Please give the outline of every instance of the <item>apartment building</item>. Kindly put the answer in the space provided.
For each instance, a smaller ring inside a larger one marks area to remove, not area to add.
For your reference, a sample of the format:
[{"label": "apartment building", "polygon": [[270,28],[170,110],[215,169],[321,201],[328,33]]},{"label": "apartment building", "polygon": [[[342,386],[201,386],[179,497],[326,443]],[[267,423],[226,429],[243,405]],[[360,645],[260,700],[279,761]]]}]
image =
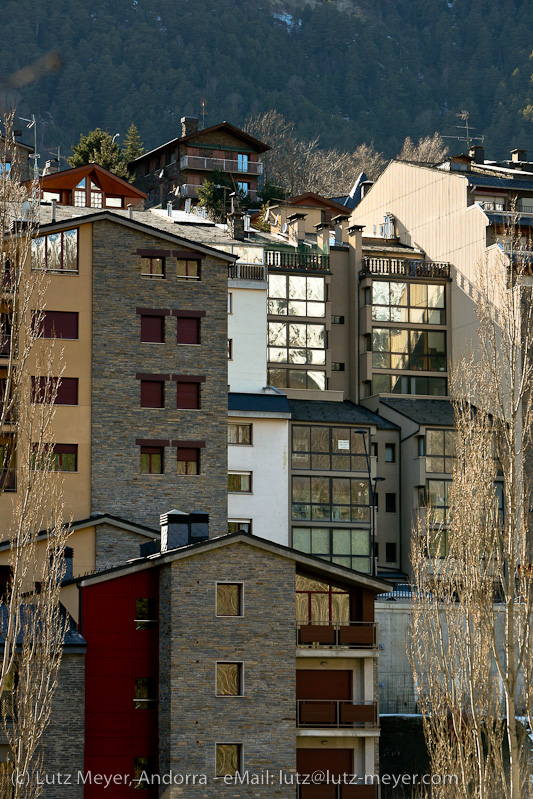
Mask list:
[{"label": "apartment building", "polygon": [[157,206],[165,207],[170,202],[174,208],[183,208],[187,199],[193,204],[197,202],[199,186],[216,170],[230,177],[234,189],[248,195],[252,200],[256,199],[258,186],[263,174],[263,164],[257,157],[271,148],[225,121],[199,131],[199,119],[191,117],[181,117],[182,131],[180,136],[138,157],[129,167],[134,173],[134,185],[148,195],[146,208]]},{"label": "apartment building", "polygon": [[[197,783],[187,783],[187,795],[198,798],[253,791],[254,796],[347,799],[378,796],[375,785],[338,786],[331,783],[343,773],[374,774],[378,765],[377,642],[373,612],[374,594],[387,588],[384,582],[258,537],[240,532],[208,540],[207,516],[172,511],[161,517],[161,551],[79,580],[81,610],[80,631],[87,644],[85,660],[85,770],[103,775],[130,774],[134,780],[145,780],[144,775],[197,774]],[[88,786],[69,796],[137,797],[137,789],[134,785]],[[295,773],[313,773],[317,768],[330,773],[330,785],[297,787]],[[179,797],[185,789],[180,783],[168,784],[146,784],[145,796]],[[238,775],[256,775],[256,782],[231,788],[224,782]]]}]

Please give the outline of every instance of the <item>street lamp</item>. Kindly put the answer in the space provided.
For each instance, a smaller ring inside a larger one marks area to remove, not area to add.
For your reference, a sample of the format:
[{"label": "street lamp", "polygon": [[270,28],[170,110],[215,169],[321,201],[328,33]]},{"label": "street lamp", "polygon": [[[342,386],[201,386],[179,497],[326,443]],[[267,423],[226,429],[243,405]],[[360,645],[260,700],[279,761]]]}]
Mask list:
[{"label": "street lamp", "polygon": [[120,136],[120,133],[116,133],[112,138],[112,144],[114,144],[116,138]]}]

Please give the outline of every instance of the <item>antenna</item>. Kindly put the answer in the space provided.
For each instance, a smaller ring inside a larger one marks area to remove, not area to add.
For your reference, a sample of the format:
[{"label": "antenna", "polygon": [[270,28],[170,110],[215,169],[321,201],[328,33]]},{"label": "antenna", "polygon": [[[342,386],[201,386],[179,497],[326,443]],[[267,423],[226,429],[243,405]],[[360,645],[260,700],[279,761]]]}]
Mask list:
[{"label": "antenna", "polygon": [[205,117],[207,113],[205,109],[206,105],[206,101],[203,97],[200,101],[202,120],[202,129],[206,128],[205,127]]},{"label": "antenna", "polygon": [[27,129],[33,128],[34,132],[34,153],[28,157],[32,158],[34,161],[34,180],[37,180],[39,176],[38,160],[40,156],[37,152],[37,131],[35,115],[33,113],[30,119],[20,117],[19,119],[27,122]]},{"label": "antenna", "polygon": [[476,128],[469,126],[469,110],[463,110],[459,113],[456,113],[455,116],[463,120],[465,124],[456,126],[459,130],[464,131],[465,135],[463,136],[444,136],[441,138],[448,138],[466,142],[468,150],[474,141],[480,141],[482,145],[484,142],[484,135],[478,136],[474,136],[470,135],[470,131]]}]

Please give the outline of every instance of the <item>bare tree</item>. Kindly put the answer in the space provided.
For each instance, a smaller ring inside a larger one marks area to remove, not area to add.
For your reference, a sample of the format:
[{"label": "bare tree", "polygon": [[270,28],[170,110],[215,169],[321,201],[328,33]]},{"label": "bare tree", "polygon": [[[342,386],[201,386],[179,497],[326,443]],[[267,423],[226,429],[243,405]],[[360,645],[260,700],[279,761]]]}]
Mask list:
[{"label": "bare tree", "polygon": [[56,469],[54,426],[55,403],[63,369],[62,353],[53,339],[42,340],[46,293],[49,281],[46,265],[32,257],[32,251],[42,252],[43,241],[35,238],[38,232],[37,186],[28,190],[19,180],[18,150],[12,134],[13,113],[4,118],[5,133],[1,141],[0,194],[0,346],[4,355],[0,368],[0,499],[2,526],[0,540],[10,542],[10,574],[0,608],[0,632],[3,640],[0,691],[4,729],[10,748],[9,760],[15,772],[28,777],[13,786],[13,797],[38,797],[43,789],[30,778],[42,759],[41,743],[50,715],[52,699],[57,682],[64,632],[64,617],[60,603],[60,582],[63,575],[65,543],[68,531],[65,525],[61,478]]},{"label": "bare tree", "polygon": [[415,145],[409,136],[405,140],[401,151],[398,157],[398,160],[414,162],[422,164],[435,164],[444,160],[449,152],[449,148],[445,144],[443,139],[440,133],[436,132],[431,136],[421,137]]},{"label": "bare tree", "polygon": [[475,799],[515,799],[531,796],[532,765],[528,753],[524,724],[532,725],[533,656],[532,637],[533,592],[529,467],[531,463],[533,392],[533,318],[532,285],[528,260],[511,225],[502,257],[485,263],[480,271],[476,296],[479,325],[477,346],[454,367],[452,382],[457,429],[456,464],[450,489],[448,518],[442,518],[442,511],[428,507],[412,543],[414,610],[410,652],[433,772],[457,775],[458,784],[431,788],[433,797],[471,797]]},{"label": "bare tree", "polygon": [[294,123],[288,120],[276,111],[270,111],[247,120],[245,124],[245,130],[273,147],[263,157],[267,182],[283,189],[288,197],[309,191],[328,196],[338,196],[348,193],[362,170],[372,179],[376,179],[384,168],[386,161],[382,153],[377,152],[373,145],[361,144],[353,152],[320,148],[318,138],[306,141],[299,139],[295,132]]}]

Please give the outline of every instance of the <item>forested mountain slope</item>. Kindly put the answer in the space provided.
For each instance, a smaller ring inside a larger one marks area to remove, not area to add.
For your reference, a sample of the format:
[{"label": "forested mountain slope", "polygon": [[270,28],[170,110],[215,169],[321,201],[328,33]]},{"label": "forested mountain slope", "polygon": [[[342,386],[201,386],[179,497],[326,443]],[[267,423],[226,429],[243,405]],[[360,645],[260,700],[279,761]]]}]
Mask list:
[{"label": "forested mountain slope", "polygon": [[[38,118],[39,148],[60,146],[66,156],[81,133],[98,126],[123,136],[130,122],[135,122],[147,149],[179,134],[179,117],[199,114],[201,98],[206,104],[205,126],[225,119],[239,126],[248,115],[274,108],[295,121],[298,134],[308,138],[319,135],[322,145],[351,149],[363,141],[372,142],[388,156],[397,154],[406,135],[416,138],[438,130],[444,135],[457,134],[455,113],[468,108],[471,122],[486,138],[487,154],[504,157],[509,147],[533,148],[533,121],[522,111],[533,102],[532,72],[533,22],[529,0],[312,0],[120,0],[1,0],[3,34],[0,43],[2,72],[5,77],[51,50],[60,51],[63,69],[20,88],[1,92],[4,103],[15,99],[22,116],[34,113]],[[453,151],[464,145],[451,143]]]}]

